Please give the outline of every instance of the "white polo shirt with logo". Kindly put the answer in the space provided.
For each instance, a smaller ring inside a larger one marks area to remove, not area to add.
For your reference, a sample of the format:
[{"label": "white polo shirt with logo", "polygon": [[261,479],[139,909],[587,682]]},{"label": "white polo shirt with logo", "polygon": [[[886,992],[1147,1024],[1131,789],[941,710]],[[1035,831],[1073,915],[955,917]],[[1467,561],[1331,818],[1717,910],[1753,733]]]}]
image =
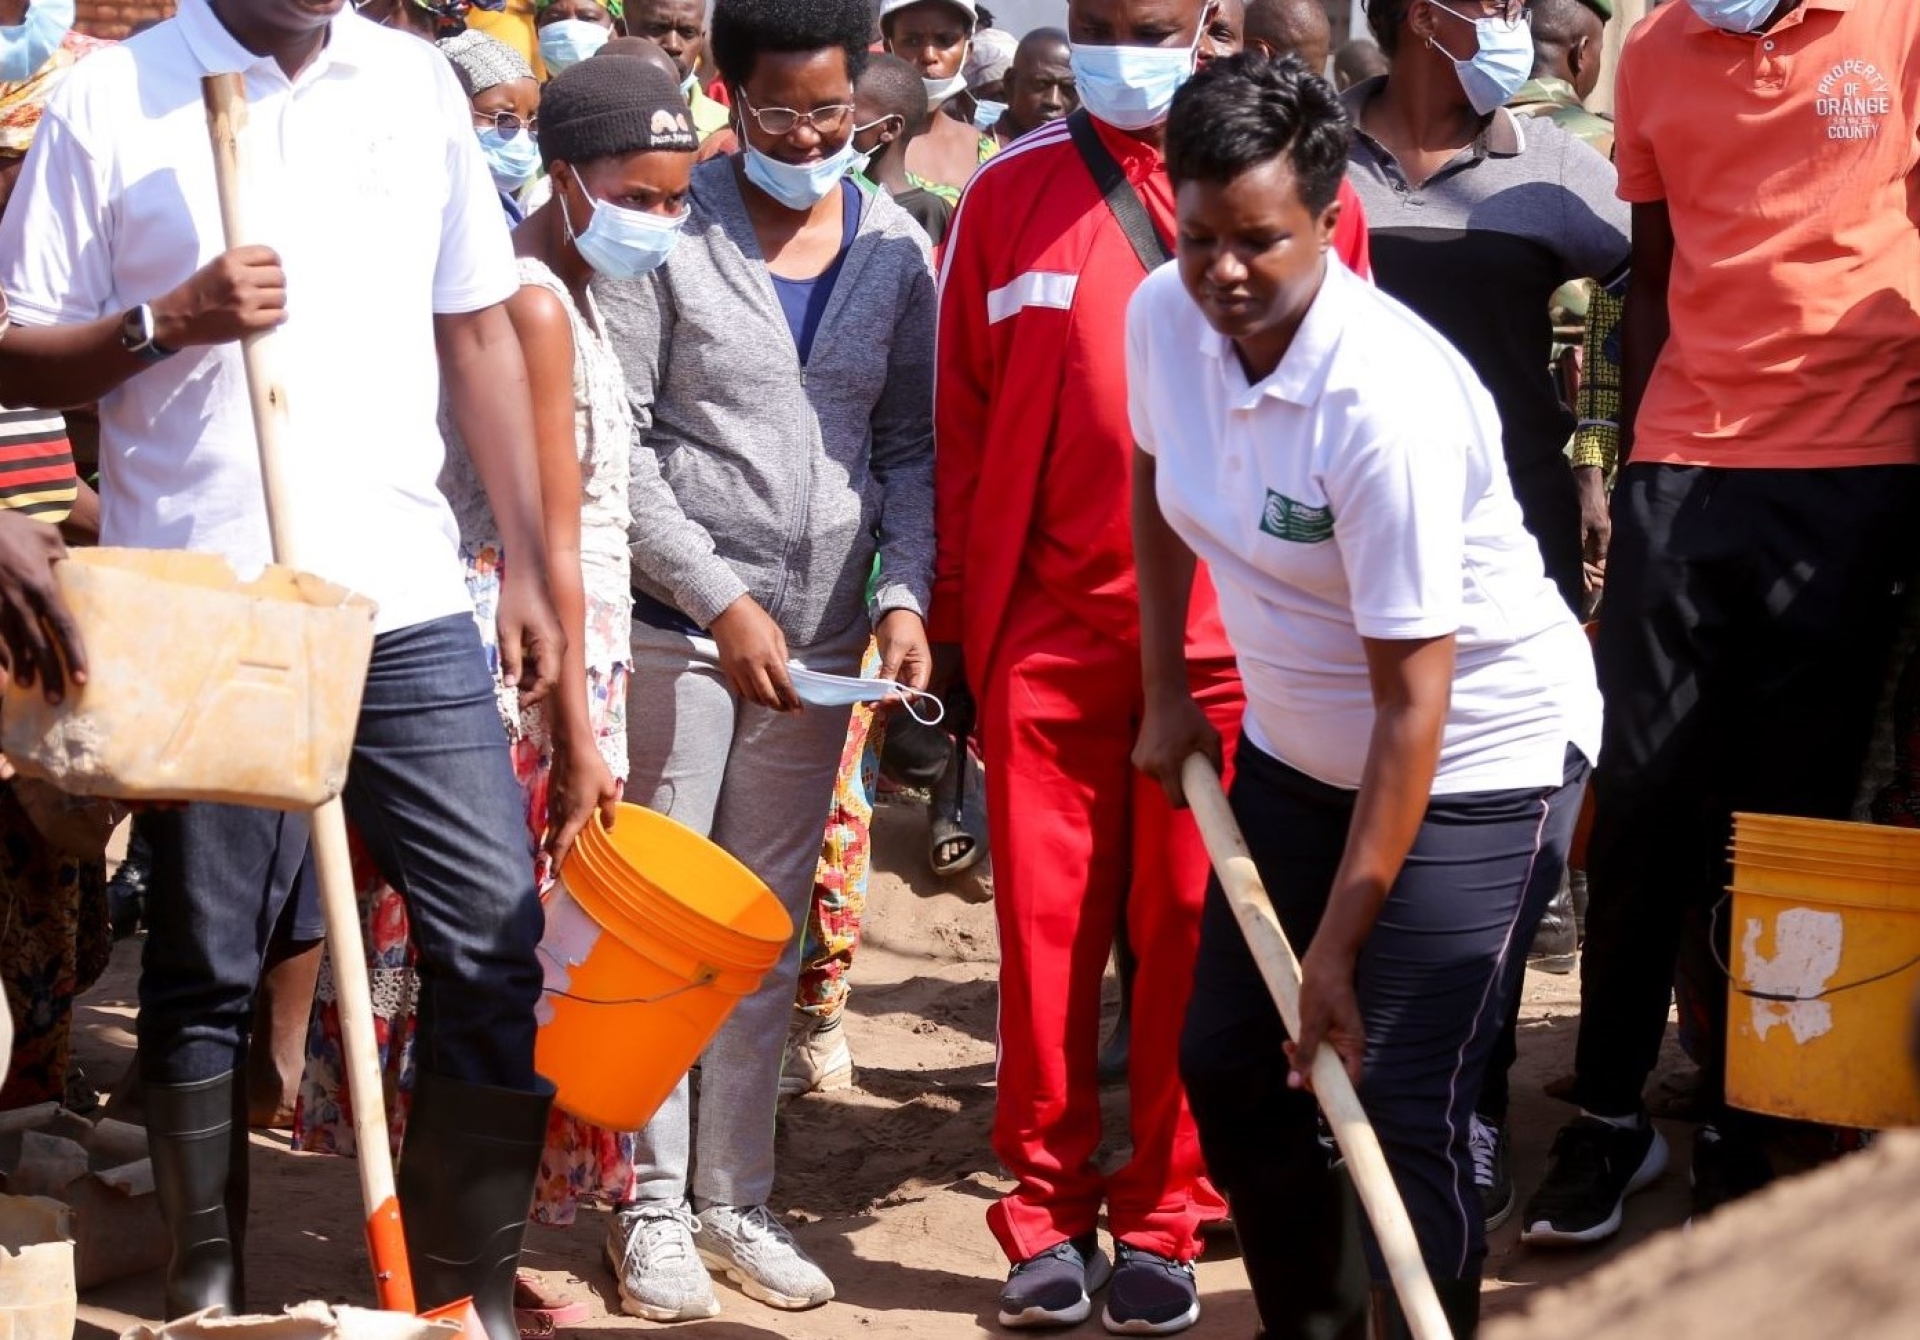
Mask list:
[{"label": "white polo shirt with logo", "polygon": [[1360,785],[1376,714],[1362,639],[1419,640],[1454,635],[1457,664],[1434,795],[1559,786],[1569,742],[1597,762],[1601,706],[1587,641],[1550,582],[1510,488],[1493,401],[1457,352],[1411,312],[1330,260],[1324,284],[1278,368],[1250,386],[1231,342],[1210,328],[1169,263],[1150,276],[1133,298],[1128,315],[1128,378],[1132,424],[1138,446],[1155,457],[1158,499],[1167,521],[1209,567],[1248,693],[1246,736],[1256,747],[1316,779],[1349,790]]},{"label": "white polo shirt with logo", "polygon": [[[161,297],[225,250],[199,79],[206,73],[244,72],[249,106],[244,143],[251,174],[243,202],[250,233],[279,254],[288,278],[288,320],[275,341],[290,417],[289,459],[303,566],[377,600],[382,632],[470,610],[453,515],[436,485],[445,449],[436,424],[441,389],[432,319],[502,303],[518,287],[511,243],[461,92],[444,57],[421,39],[382,28],[345,9],[331,24],[326,47],[295,80],[239,45],[203,0],[181,0],[176,18],[78,64],[50,101],[0,233],[0,281],[22,326],[88,322]],[[240,346],[187,349],[139,373],[101,401],[103,543],[215,551],[252,570],[271,554]]]}]

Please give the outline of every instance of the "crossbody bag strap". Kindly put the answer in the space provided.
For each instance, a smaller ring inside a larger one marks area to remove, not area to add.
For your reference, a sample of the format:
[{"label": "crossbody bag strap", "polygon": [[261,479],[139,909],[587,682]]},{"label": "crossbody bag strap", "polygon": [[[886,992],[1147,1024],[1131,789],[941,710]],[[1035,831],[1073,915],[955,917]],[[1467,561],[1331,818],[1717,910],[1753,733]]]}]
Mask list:
[{"label": "crossbody bag strap", "polygon": [[1068,117],[1070,134],[1106,204],[1145,270],[1151,272],[1172,258],[1172,252],[1151,219],[1137,191],[1128,180],[1122,167],[1101,140],[1089,114],[1082,108]]}]

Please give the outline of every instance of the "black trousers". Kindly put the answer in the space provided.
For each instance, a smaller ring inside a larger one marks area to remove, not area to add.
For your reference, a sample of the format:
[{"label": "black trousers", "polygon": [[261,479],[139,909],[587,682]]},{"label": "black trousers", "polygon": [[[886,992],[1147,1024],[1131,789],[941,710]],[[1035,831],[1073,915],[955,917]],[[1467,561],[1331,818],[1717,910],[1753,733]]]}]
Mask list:
[{"label": "black trousers", "polygon": [[[1602,1116],[1636,1113],[1664,1035],[1683,925],[1700,926],[1727,886],[1730,815],[1738,810],[1843,819],[1851,808],[1896,625],[1899,588],[1920,553],[1920,468],[1900,466],[1815,470],[1743,470],[1639,464],[1627,467],[1614,494],[1606,602],[1597,655],[1607,714],[1588,861],[1590,885],[1574,1101]],[[1710,1053],[1724,1047],[1725,992],[1711,992]],[[1708,1073],[1710,1102],[1719,1099],[1717,1066]]]},{"label": "black trousers", "polygon": [[[1476,1278],[1486,1253],[1482,1214],[1468,1146],[1469,1117],[1538,918],[1560,882],[1588,765],[1570,746],[1563,780],[1551,786],[1436,797],[1357,962],[1356,988],[1368,1036],[1360,1095],[1381,1141],[1432,1274],[1442,1280]],[[1180,1064],[1211,1177],[1230,1203],[1263,1326],[1271,1340],[1345,1336],[1367,1307],[1359,1216],[1318,1138],[1315,1099],[1286,1086],[1285,1030],[1216,878],[1209,887]],[[1230,799],[1273,906],[1296,951],[1304,955],[1323,915],[1347,837],[1356,795],[1309,778],[1242,740]]]}]

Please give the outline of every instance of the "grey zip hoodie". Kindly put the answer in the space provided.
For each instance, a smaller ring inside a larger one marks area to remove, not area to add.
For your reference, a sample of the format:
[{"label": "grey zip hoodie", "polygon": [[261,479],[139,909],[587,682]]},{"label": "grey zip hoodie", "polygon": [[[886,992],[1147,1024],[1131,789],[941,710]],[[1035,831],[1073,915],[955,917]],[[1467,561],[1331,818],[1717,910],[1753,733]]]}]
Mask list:
[{"label": "grey zip hoodie", "polygon": [[[884,192],[864,197],[857,231],[803,368],[747,214],[729,157],[695,169],[688,227],[666,264],[641,280],[595,283],[607,330],[626,373],[635,419],[631,488],[633,582],[704,628],[744,593],[763,605],[796,650],[844,635],[860,618],[927,608],[934,552],[932,401],[936,299],[924,233]],[[877,550],[881,569],[870,610],[866,593]]]}]

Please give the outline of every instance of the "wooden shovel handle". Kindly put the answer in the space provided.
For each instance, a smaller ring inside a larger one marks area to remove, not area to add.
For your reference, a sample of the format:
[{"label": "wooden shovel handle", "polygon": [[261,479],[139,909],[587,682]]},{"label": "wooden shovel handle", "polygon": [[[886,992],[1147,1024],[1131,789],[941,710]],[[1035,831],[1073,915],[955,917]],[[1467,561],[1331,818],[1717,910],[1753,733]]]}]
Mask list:
[{"label": "wooden shovel handle", "polygon": [[[1376,1135],[1334,1048],[1322,1045],[1311,1060],[1313,1091],[1342,1151],[1415,1340],[1452,1340],[1452,1334],[1421,1254],[1414,1231]],[[1244,937],[1290,1034],[1299,1033],[1300,965],[1268,897],[1214,768],[1198,753],[1185,762],[1182,778],[1185,795]]]},{"label": "wooden shovel handle", "polygon": [[[354,885],[343,807],[337,798],[318,807],[311,816],[311,843],[331,957],[370,1252],[380,1304],[384,1310],[412,1313],[416,1310],[397,1198],[358,901]],[[246,335],[242,346],[275,561],[293,567],[299,563],[283,441],[287,417],[285,389],[273,370],[274,331]],[[249,243],[241,208],[243,161],[239,137],[246,120],[245,84],[241,74],[206,75],[202,80],[226,247],[232,249]]]}]

